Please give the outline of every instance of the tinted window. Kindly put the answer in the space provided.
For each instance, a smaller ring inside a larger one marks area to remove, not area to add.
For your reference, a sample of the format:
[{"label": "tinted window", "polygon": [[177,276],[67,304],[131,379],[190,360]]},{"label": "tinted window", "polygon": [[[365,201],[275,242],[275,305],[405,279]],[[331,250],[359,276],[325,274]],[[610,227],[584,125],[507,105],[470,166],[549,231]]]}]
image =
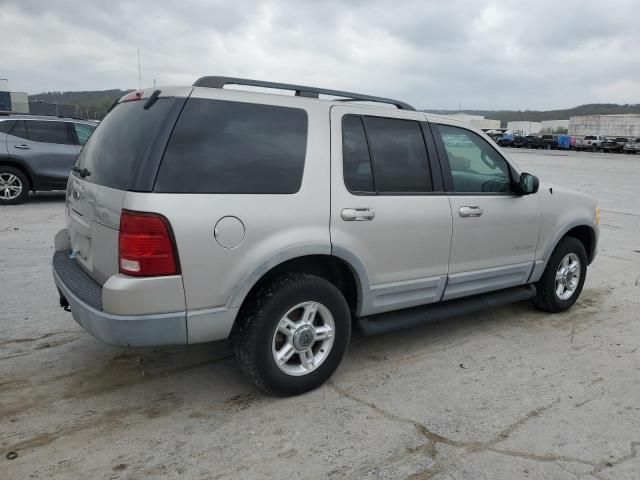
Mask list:
[{"label": "tinted window", "polygon": [[297,192],[300,188],[305,161],[307,137],[307,116],[305,110],[267,105],[191,98],[187,102],[177,122],[168,144],[155,185],[155,191],[177,193],[251,193],[288,194]]},{"label": "tinted window", "polygon": [[483,138],[471,131],[461,128],[444,125],[438,125],[437,130],[444,144],[453,179],[454,191],[459,192],[510,192],[510,177],[508,163]]},{"label": "tinted window", "polygon": [[377,192],[390,193],[415,192],[417,193],[431,191],[431,181],[426,148],[419,122],[406,120],[377,117],[363,117],[367,137],[373,160],[375,184]]},{"label": "tinted window", "polygon": [[78,141],[79,145],[84,146],[95,129],[95,126],[90,125],[86,124],[76,123],[72,123],[73,127],[75,131]]},{"label": "tinted window", "polygon": [[82,150],[78,160],[78,167],[87,169],[91,174],[84,179],[90,182],[126,191],[129,187],[133,171],[138,161],[143,161],[148,155],[161,133],[161,128],[173,103],[171,99],[160,98],[147,111],[143,107],[146,101],[137,101],[120,103],[109,113],[90,137],[86,145]]},{"label": "tinted window", "polygon": [[596,140],[596,136],[585,136],[584,139],[587,140]]},{"label": "tinted window", "polygon": [[16,121],[10,120],[6,120],[4,121],[0,121],[0,133],[9,133],[15,122]]},{"label": "tinted window", "polygon": [[61,144],[73,144],[73,142],[68,131],[65,123],[60,121],[48,121],[26,120],[27,133],[29,140],[37,142]]},{"label": "tinted window", "polygon": [[27,135],[25,126],[25,122],[21,120],[15,122],[15,124],[12,129],[11,128],[10,134],[17,137],[27,139]]},{"label": "tinted window", "polygon": [[343,172],[345,185],[349,191],[356,192],[374,192],[373,174],[372,173],[370,157],[364,128],[362,120],[359,116],[348,115],[343,117],[342,126],[343,158]]}]

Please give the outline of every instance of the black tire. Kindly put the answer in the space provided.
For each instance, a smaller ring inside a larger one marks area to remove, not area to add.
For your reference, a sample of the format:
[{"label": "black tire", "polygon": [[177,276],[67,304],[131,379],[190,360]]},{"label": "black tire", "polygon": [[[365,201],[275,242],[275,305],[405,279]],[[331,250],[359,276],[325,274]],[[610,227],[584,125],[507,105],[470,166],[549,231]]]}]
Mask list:
[{"label": "black tire", "polygon": [[[8,166],[0,166],[0,205],[16,205],[24,202],[28,194],[30,186],[27,176],[20,170],[14,167]],[[21,187],[21,190],[17,197],[9,199],[3,197],[4,189],[2,183],[3,176],[9,176],[11,175],[16,177]]]},{"label": "black tire", "polygon": [[[551,313],[555,313],[567,310],[575,303],[579,296],[583,287],[587,271],[587,255],[584,245],[578,239],[571,237],[564,237],[559,243],[552,254],[540,280],[536,284],[537,294],[533,301],[534,306],[539,309]],[[560,298],[556,292],[556,274],[563,259],[570,253],[574,254],[578,257],[580,264],[580,275],[577,286],[572,295],[568,298],[564,300]]]},{"label": "black tire", "polygon": [[[341,291],[329,281],[317,276],[301,273],[287,273],[260,287],[244,304],[239,314],[240,328],[234,338],[234,348],[238,362],[246,375],[260,388],[269,393],[283,396],[296,395],[315,389],[329,379],[340,363],[348,345],[351,333],[351,317],[348,305]],[[296,376],[286,373],[276,364],[272,351],[272,347],[278,323],[290,309],[303,302],[309,301],[318,302],[327,308],[333,318],[335,327],[332,348],[316,369],[305,374]]]}]

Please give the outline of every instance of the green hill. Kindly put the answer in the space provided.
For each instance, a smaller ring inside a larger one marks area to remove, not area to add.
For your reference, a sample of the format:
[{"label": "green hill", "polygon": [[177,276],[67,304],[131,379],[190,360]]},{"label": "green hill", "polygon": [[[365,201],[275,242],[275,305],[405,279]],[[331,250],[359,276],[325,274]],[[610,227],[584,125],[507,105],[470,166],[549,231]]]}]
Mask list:
[{"label": "green hill", "polygon": [[640,114],[640,104],[628,104],[624,105],[614,104],[587,104],[567,109],[543,111],[527,110],[449,110],[435,110],[427,109],[423,111],[443,115],[448,115],[456,113],[464,113],[472,115],[482,115],[489,119],[493,119],[500,120],[503,127],[506,127],[507,121],[532,121],[539,122],[545,120],[567,120],[572,116],[616,114]]},{"label": "green hill", "polygon": [[77,105],[83,114],[88,111],[90,117],[102,118],[104,114],[109,108],[115,100],[121,97],[132,90],[128,90],[112,89],[114,90],[92,91],[76,91],[54,92],[46,92],[34,95],[29,95],[29,102],[42,101],[46,103],[53,103],[73,105]]},{"label": "green hill", "polygon": [[[482,115],[487,118],[500,120],[504,127],[508,121],[522,120],[527,121],[534,121],[568,119],[572,116],[600,114],[640,114],[640,104],[587,104],[567,109],[542,111],[528,110],[442,110],[424,109],[425,112],[440,114],[444,115],[456,113],[465,113],[475,115]],[[41,100],[48,103],[52,103],[76,105],[84,112],[88,111],[92,118],[96,112],[97,117],[101,118],[103,114],[111,105],[114,101],[132,90],[112,89],[114,90],[87,91],[46,92],[29,96],[29,101]]]}]

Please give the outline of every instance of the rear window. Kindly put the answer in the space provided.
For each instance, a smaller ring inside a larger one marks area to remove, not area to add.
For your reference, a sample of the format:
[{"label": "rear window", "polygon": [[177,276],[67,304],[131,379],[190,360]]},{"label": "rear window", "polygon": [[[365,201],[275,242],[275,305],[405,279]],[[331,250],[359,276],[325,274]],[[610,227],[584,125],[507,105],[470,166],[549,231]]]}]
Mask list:
[{"label": "rear window", "polygon": [[247,103],[191,98],[187,102],[177,122],[166,149],[156,181],[154,191],[167,193],[274,194],[292,194],[299,190],[303,174],[307,141],[307,113],[302,109]]},{"label": "rear window", "polygon": [[65,123],[61,121],[51,121],[25,120],[27,131],[28,139],[35,142],[74,145],[74,141],[70,131]]},{"label": "rear window", "polygon": [[173,105],[172,100],[160,98],[152,107],[146,110],[143,108],[146,101],[139,101],[127,102],[119,104],[108,114],[91,135],[80,155],[77,164],[79,168],[86,168],[90,174],[84,180],[108,187],[123,190],[129,189],[133,171],[139,162],[144,160],[154,146],[162,132],[161,127]]}]

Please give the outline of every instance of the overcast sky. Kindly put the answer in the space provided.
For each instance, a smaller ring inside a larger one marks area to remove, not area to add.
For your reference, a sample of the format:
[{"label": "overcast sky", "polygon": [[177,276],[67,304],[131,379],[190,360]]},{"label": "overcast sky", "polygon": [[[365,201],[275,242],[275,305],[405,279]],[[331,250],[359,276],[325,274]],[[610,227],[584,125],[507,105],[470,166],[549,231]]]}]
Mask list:
[{"label": "overcast sky", "polygon": [[528,1],[354,0],[308,1],[185,0],[172,2],[161,0],[110,1],[70,0],[0,0],[0,78],[8,78],[11,90],[38,93],[44,91],[138,88],[137,47],[141,50],[143,86],[175,84],[190,84],[201,75],[213,74],[306,84],[400,98],[420,108],[476,109],[553,109],[595,102],[640,103],[640,30],[638,1],[532,0]]}]

